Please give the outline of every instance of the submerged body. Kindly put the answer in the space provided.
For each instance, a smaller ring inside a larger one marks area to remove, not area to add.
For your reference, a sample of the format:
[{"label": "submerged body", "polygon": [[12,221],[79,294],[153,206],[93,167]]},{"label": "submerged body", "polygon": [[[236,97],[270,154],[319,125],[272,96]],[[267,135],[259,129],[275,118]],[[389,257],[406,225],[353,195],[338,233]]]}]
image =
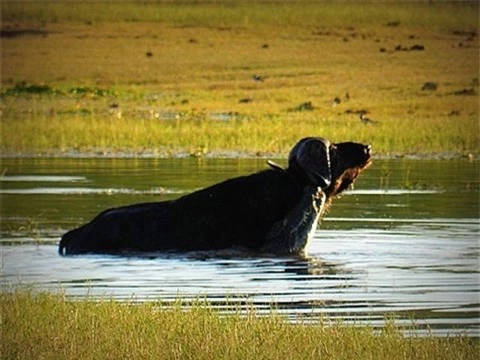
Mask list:
[{"label": "submerged body", "polygon": [[[212,250],[238,246],[254,250],[258,250],[266,244],[268,234],[274,224],[284,219],[304,195],[302,186],[296,183],[288,173],[275,170],[268,170],[249,176],[232,179],[174,200],[154,203],[139,204],[106,210],[89,223],[64,235],[61,245],[61,253],[65,250],[67,254],[82,253],[115,252],[119,250],[152,251],[175,250],[187,251],[192,250]],[[313,208],[313,198],[311,193],[309,206]],[[260,182],[267,186],[255,186]],[[314,218],[318,218],[319,212],[315,212]],[[283,189],[290,189],[287,193]],[[75,240],[82,237],[82,241]]]},{"label": "submerged body", "polygon": [[251,175],[231,179],[171,201],[138,204],[106,210],[88,223],[65,234],[62,238],[59,248],[60,254],[104,253],[171,251],[214,250],[239,247],[253,251],[280,254],[298,254],[303,252],[331,198],[350,185],[358,174],[370,161],[370,148],[360,144],[350,143],[361,156],[350,164],[341,162],[339,169],[332,169],[331,164],[331,145],[328,141],[318,138],[307,138],[298,143],[292,151],[288,168],[284,170],[277,166]]}]

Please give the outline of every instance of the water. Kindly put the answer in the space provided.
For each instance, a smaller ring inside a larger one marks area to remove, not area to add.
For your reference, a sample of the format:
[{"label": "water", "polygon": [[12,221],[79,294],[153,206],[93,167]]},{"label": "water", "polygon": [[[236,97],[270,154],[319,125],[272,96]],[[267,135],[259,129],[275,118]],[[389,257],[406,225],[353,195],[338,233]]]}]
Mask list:
[{"label": "water", "polygon": [[229,253],[150,254],[143,257],[121,257],[97,255],[64,258],[57,255],[57,243],[64,232],[87,221],[105,208],[133,203],[171,199],[228,178],[256,171],[265,167],[264,159],[4,159],[1,168],[5,175],[0,178],[1,216],[2,288],[6,290],[21,284],[34,284],[35,288],[55,292],[61,289],[69,296],[113,297],[120,300],[139,301],[159,299],[173,301],[178,298],[205,298],[220,310],[226,311],[225,298],[242,308],[254,306],[260,314],[269,312],[272,303],[278,311],[293,321],[315,322],[322,316],[354,324],[383,325],[385,316],[396,317],[398,325],[416,323],[419,335],[430,332],[439,336],[459,333],[480,337],[480,276],[479,163],[462,160],[443,161],[425,160],[377,160],[357,181],[355,189],[336,200],[309,247],[307,259],[255,257]]}]

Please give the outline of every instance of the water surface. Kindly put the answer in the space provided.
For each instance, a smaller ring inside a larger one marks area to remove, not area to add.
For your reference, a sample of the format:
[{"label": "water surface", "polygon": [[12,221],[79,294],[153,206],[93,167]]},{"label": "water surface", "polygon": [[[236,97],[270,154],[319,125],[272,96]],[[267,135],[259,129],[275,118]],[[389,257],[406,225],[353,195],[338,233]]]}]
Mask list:
[{"label": "water surface", "polygon": [[171,199],[225,179],[257,171],[265,167],[264,159],[3,159],[1,168],[4,175],[0,178],[1,214],[2,289],[6,290],[21,284],[34,284],[36,288],[49,291],[61,289],[71,298],[84,295],[141,301],[149,299],[205,298],[222,310],[227,298],[243,307],[254,306],[259,313],[268,312],[272,304],[290,320],[317,321],[320,315],[350,323],[382,326],[386,315],[396,317],[398,324],[410,324],[414,318],[419,333],[432,332],[437,335],[463,333],[480,337],[480,276],[479,163],[462,160],[377,160],[357,181],[355,188],[336,200],[309,247],[307,259],[254,257],[233,253],[150,254],[142,257],[120,257],[99,255],[60,257],[57,253],[58,238],[66,231],[87,221],[106,208],[140,202]]}]

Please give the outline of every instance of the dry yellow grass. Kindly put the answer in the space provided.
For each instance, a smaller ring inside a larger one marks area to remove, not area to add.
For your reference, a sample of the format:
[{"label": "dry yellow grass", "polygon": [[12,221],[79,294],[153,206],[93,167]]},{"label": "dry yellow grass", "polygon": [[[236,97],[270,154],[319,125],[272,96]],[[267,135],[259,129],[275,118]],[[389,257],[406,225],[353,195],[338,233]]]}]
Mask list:
[{"label": "dry yellow grass", "polygon": [[[86,151],[90,149],[139,151],[144,148],[168,152],[201,148],[213,151],[283,152],[301,136],[316,134],[338,141],[350,139],[372,143],[378,153],[479,152],[478,63],[478,4],[347,4],[255,5],[250,7],[221,2],[208,5],[169,4],[156,7],[132,3],[75,5],[51,4],[43,8],[31,3],[5,3],[2,30],[10,35],[2,38],[2,150],[6,153],[62,152],[71,149]],[[48,86],[57,92],[48,94],[7,93],[21,82]],[[373,126],[361,124],[355,111],[364,110],[379,123]],[[98,88],[108,90],[105,94],[71,93],[74,88]],[[312,102],[313,111],[290,111],[304,102]],[[438,84],[437,91],[421,91],[427,80]],[[453,95],[462,90],[472,91],[473,95]],[[265,81],[253,81],[253,74],[261,75]],[[341,104],[331,106],[335,97],[340,97]],[[421,45],[425,50],[410,50],[413,45]]]}]

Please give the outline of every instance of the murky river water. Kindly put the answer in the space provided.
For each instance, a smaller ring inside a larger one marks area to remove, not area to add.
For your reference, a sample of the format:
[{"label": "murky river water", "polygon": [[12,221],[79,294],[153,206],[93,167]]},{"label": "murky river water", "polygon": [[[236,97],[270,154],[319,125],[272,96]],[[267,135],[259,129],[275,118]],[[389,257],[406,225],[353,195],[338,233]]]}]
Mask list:
[{"label": "murky river water", "polygon": [[197,253],[138,257],[93,256],[61,257],[57,254],[57,243],[64,232],[87,221],[105,208],[133,203],[171,199],[219,181],[265,168],[264,159],[3,159],[1,165],[1,262],[2,292],[20,284],[33,284],[36,288],[51,291],[62,289],[68,296],[105,296],[129,300],[193,298],[204,298],[221,309],[226,299],[241,306],[254,306],[261,313],[275,304],[276,309],[293,320],[316,321],[321,315],[351,323],[381,326],[386,315],[397,317],[397,324],[411,324],[414,318],[420,333],[430,331],[438,335],[465,333],[471,336],[480,336],[480,278],[479,161],[377,160],[358,180],[354,189],[335,201],[308,248],[309,259],[249,257],[226,253],[219,255]]}]

